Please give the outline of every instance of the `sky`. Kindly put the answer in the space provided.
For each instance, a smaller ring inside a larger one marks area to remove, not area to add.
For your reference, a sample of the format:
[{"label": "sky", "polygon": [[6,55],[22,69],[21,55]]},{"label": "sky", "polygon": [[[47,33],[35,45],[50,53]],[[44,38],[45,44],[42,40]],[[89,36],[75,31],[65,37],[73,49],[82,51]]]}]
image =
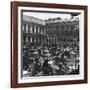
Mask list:
[{"label": "sky", "polygon": [[69,14],[64,14],[58,13],[60,14],[50,13],[41,13],[37,12],[39,13],[35,12],[37,13],[33,12],[23,12],[23,15],[31,16],[41,19],[45,20],[50,18],[54,18],[61,17],[63,19],[67,19],[65,18],[70,19],[71,17],[71,15]]}]

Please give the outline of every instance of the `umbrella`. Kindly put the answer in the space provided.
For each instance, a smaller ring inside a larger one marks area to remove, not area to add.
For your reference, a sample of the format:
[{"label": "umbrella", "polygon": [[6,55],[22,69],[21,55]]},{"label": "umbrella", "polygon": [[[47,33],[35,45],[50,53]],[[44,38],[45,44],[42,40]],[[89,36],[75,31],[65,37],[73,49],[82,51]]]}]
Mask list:
[{"label": "umbrella", "polygon": [[53,64],[54,62],[53,61],[49,61],[48,64]]},{"label": "umbrella", "polygon": [[77,54],[75,52],[71,51],[70,54]]},{"label": "umbrella", "polygon": [[47,53],[49,54],[46,54],[44,55],[48,57],[52,54]]},{"label": "umbrella", "polygon": [[44,50],[44,52],[50,52],[48,50]]},{"label": "umbrella", "polygon": [[36,52],[33,52],[33,54],[37,55],[38,54],[37,50]]},{"label": "umbrella", "polygon": [[59,70],[59,66],[55,65],[53,65],[53,68],[57,70]]}]

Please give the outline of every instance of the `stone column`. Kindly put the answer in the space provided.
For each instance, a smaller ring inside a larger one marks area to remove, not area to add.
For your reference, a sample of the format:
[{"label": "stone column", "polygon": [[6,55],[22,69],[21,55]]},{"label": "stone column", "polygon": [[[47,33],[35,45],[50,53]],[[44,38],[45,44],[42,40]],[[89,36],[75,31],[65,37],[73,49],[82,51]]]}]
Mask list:
[{"label": "stone column", "polygon": [[32,33],[32,23],[30,26],[30,33]]},{"label": "stone column", "polygon": [[44,27],[44,34],[46,34],[46,29]]},{"label": "stone column", "polygon": [[40,33],[40,27],[38,25],[38,33]]},{"label": "stone column", "polygon": [[41,25],[41,35],[42,33],[43,35],[43,31],[42,30],[43,30]]},{"label": "stone column", "polygon": [[22,28],[25,33],[26,26],[27,25],[23,24],[23,28]]},{"label": "stone column", "polygon": [[26,36],[26,42],[28,42],[28,36]]},{"label": "stone column", "polygon": [[38,36],[38,43],[40,41]]},{"label": "stone column", "polygon": [[34,33],[36,33],[36,25],[34,25]]},{"label": "stone column", "polygon": [[30,41],[32,44],[32,37],[30,37]]},{"label": "stone column", "polygon": [[36,37],[34,37],[34,42],[36,42]]},{"label": "stone column", "polygon": [[26,24],[26,32],[28,32],[28,24]]},{"label": "stone column", "polygon": [[43,38],[41,36],[41,42],[43,42]]}]

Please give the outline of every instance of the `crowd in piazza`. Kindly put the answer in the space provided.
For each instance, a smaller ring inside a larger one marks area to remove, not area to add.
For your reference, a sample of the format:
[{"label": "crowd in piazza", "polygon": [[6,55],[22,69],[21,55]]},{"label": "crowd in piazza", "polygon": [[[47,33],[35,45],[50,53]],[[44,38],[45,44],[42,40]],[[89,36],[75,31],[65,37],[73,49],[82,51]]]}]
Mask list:
[{"label": "crowd in piazza", "polygon": [[22,76],[25,77],[32,77],[41,76],[66,75],[79,74],[80,65],[79,64],[80,61],[79,56],[80,58],[79,51],[79,20],[78,15],[68,20],[69,19],[61,20],[63,19],[59,17],[55,18],[50,18],[46,20],[44,20],[31,16],[25,16],[24,14],[22,21],[22,31],[23,31],[22,35],[23,41],[22,39],[23,46],[23,50],[22,54],[23,60],[23,67]]}]

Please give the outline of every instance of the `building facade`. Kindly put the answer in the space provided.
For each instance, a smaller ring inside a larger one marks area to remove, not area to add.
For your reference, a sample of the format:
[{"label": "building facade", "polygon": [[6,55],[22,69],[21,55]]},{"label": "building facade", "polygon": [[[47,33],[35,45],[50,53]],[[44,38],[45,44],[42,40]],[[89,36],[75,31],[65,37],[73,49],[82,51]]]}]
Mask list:
[{"label": "building facade", "polygon": [[23,16],[23,31],[24,33],[23,34],[24,44],[39,44],[37,45],[45,43],[46,41],[46,32],[45,25],[45,21],[42,20],[37,18],[27,16]]},{"label": "building facade", "polygon": [[67,20],[63,20],[60,18],[53,18],[55,19],[50,19],[46,20],[46,28],[49,42],[52,43],[57,43],[66,42],[64,43],[69,42],[69,43],[72,42],[74,40],[80,41],[79,40],[79,18],[74,18],[70,20],[65,19]]},{"label": "building facade", "polygon": [[59,44],[63,42],[65,43],[68,42],[70,43],[71,42],[74,40],[80,41],[79,40],[79,19],[78,17],[70,19],[70,20],[65,19],[65,20],[60,19],[62,18],[56,18],[45,20],[40,19],[33,17],[23,15],[23,24],[22,22],[23,30],[23,40],[24,44],[29,44],[38,45],[45,44],[43,45],[48,44],[48,45],[53,44]]}]

